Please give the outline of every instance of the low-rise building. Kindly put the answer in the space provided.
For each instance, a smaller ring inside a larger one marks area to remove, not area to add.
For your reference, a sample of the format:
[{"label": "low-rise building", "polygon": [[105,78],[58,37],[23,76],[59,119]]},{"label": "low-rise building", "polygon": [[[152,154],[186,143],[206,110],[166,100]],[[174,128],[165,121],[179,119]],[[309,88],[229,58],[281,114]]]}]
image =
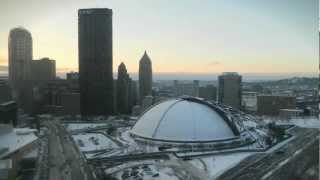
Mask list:
[{"label": "low-rise building", "polygon": [[296,107],[296,98],[293,96],[273,95],[260,95],[258,96],[257,97],[257,112],[260,116],[261,115],[278,116],[280,112],[280,109],[295,109]]},{"label": "low-rise building", "polygon": [[14,126],[17,126],[17,105],[15,101],[7,101],[9,102],[0,103],[0,123],[5,124],[10,124]]},{"label": "low-rise building", "polygon": [[52,60],[48,58],[43,58],[39,60],[35,60],[31,61],[31,80],[54,80],[56,77],[56,67],[55,60]]},{"label": "low-rise building", "polygon": [[0,180],[13,180],[14,178],[12,172],[12,160],[10,159],[6,159],[4,160],[0,160]]},{"label": "low-rise building", "polygon": [[180,82],[176,80],[174,82],[174,86],[175,96],[184,96],[182,95],[197,97],[199,96],[199,82],[198,80],[194,80],[192,83],[188,82]]},{"label": "low-rise building", "polygon": [[70,73],[66,73],[66,79],[69,80],[74,80],[78,81],[79,79],[79,73],[77,72],[68,72]]},{"label": "low-rise building", "polygon": [[215,86],[211,85],[206,85],[208,86],[200,87],[199,88],[199,97],[209,100],[216,100],[217,94],[217,88]]},{"label": "low-rise building", "polygon": [[304,115],[304,110],[300,109],[280,109],[279,115],[283,118],[285,119],[289,119],[302,116]]},{"label": "low-rise building", "polygon": [[0,80],[0,103],[5,102],[12,100],[11,89],[9,86],[8,82],[3,80]]},{"label": "low-rise building", "polygon": [[251,112],[256,112],[257,110],[257,92],[251,92],[246,91],[242,92],[242,102],[241,100],[243,110]]},{"label": "low-rise building", "polygon": [[37,142],[36,144],[38,137],[33,133],[37,130],[26,128],[13,128],[12,126],[8,125],[0,124],[0,160],[11,159],[12,163],[12,172],[10,172],[11,176],[15,178],[16,179],[21,168],[21,162],[24,156],[32,151],[36,148],[37,148]]}]

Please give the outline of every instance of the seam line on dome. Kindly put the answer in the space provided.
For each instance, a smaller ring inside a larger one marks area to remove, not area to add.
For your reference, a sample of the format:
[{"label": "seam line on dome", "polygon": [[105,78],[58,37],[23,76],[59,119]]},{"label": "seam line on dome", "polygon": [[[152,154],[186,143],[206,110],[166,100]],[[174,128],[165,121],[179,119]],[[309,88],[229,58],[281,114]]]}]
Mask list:
[{"label": "seam line on dome", "polygon": [[193,140],[197,139],[196,129],[196,125],[195,114],[192,106],[190,101],[187,101],[188,103],[189,108],[190,106],[191,116],[193,128],[192,137]]},{"label": "seam line on dome", "polygon": [[152,135],[152,138],[154,138],[157,133],[157,132],[162,121],[164,117],[172,106],[176,104],[181,101],[184,101],[180,99],[170,105],[163,114],[160,119]]}]

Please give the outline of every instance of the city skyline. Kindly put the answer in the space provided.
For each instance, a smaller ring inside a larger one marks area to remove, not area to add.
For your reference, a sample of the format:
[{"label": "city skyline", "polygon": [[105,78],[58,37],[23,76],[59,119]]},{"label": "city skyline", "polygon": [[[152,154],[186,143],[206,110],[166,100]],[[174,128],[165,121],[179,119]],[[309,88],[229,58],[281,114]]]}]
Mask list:
[{"label": "city skyline", "polygon": [[267,180],[282,179],[314,180],[319,179],[320,92],[320,62],[319,54],[320,30],[317,0],[205,0],[201,1],[191,0],[178,1],[162,0],[29,0],[25,1],[11,0],[1,0],[0,15],[3,19],[0,30],[0,180],[20,179],[47,180],[148,180],[152,179],[165,180],[235,180],[260,179]]},{"label": "city skyline", "polygon": [[[241,3],[228,1],[224,3],[217,1],[205,1],[199,5],[193,1],[186,1],[183,5],[176,2],[169,5],[169,1],[157,1],[152,3],[145,1],[132,1],[124,3],[124,1],[70,1],[61,6],[61,1],[54,2],[33,0],[29,3],[17,5],[18,1],[9,1],[4,3],[1,17],[9,17],[11,11],[15,11],[10,20],[4,20],[0,35],[0,72],[7,64],[7,40],[10,29],[21,25],[32,33],[34,48],[34,60],[43,57],[49,57],[57,61],[57,74],[73,71],[78,71],[77,30],[77,10],[81,8],[102,7],[113,9],[114,15],[114,46],[113,51],[114,57],[113,70],[123,61],[127,66],[128,72],[136,73],[138,69],[140,56],[146,49],[153,60],[154,72],[160,74],[180,73],[203,74],[220,73],[226,71],[236,71],[242,73],[293,73],[308,74],[318,72],[318,3],[314,0],[310,1],[288,0],[280,2],[275,1],[261,2],[250,0],[241,1]],[[33,4],[39,11],[34,12]],[[23,7],[27,11],[21,11]]]}]

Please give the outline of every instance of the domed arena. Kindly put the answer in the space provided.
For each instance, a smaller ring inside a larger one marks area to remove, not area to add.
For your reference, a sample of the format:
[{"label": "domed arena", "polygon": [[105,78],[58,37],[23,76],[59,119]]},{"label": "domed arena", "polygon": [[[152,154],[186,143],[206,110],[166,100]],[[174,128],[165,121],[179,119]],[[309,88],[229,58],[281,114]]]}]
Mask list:
[{"label": "domed arena", "polygon": [[[253,141],[239,124],[236,122],[225,112],[219,106],[196,98],[184,97],[181,98],[171,99],[159,103],[146,110],[139,118],[137,122],[131,131],[131,135],[140,141],[159,143],[180,144],[186,144],[190,143],[192,144],[215,143],[228,143],[228,142],[239,145],[248,143],[248,141]],[[245,143],[243,136],[247,136]]]}]

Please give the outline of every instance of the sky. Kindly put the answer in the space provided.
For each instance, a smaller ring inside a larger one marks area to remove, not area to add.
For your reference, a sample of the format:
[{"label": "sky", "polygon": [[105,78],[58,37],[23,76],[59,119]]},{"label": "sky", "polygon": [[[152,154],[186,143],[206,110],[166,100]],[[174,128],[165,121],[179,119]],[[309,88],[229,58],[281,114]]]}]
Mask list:
[{"label": "sky", "polygon": [[138,63],[145,50],[152,60],[154,72],[158,73],[205,74],[227,72],[274,74],[317,74],[319,61],[318,12],[318,0],[174,0],[47,0],[1,0],[0,13],[0,69],[7,65],[8,38],[9,30],[15,27],[22,26],[31,32],[33,39],[33,48],[34,60],[43,57],[48,57],[56,60],[58,74],[73,71],[77,71],[78,67],[78,24],[77,9],[82,8],[111,8],[113,12],[113,71],[116,72],[118,66],[122,61],[126,64],[128,71],[134,73],[138,71]]}]

